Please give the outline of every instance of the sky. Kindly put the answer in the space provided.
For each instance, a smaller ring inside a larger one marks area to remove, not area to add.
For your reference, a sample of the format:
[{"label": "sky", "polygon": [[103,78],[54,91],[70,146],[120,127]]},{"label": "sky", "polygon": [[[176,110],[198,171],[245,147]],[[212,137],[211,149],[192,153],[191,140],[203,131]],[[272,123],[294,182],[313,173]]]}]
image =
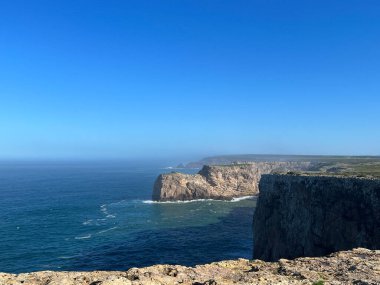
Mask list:
[{"label": "sky", "polygon": [[0,1],[0,159],[120,158],[124,159],[177,157],[185,160],[220,154],[262,153],[267,154],[313,154],[380,155],[380,4],[378,0],[337,1],[325,0],[261,0],[239,1],[198,0],[127,1],[69,0]]}]

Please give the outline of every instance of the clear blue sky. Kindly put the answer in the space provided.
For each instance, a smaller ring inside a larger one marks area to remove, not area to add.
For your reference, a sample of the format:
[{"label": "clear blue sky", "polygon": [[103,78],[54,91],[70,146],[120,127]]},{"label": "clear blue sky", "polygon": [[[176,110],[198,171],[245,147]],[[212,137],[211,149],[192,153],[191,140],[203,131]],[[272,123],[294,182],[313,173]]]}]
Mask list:
[{"label": "clear blue sky", "polygon": [[379,0],[313,1],[256,0],[246,1],[188,0],[154,1],[74,0],[46,1],[13,0],[0,3],[0,158],[157,158],[172,157],[189,158],[207,155],[242,153],[322,154],[380,154],[380,4]]}]

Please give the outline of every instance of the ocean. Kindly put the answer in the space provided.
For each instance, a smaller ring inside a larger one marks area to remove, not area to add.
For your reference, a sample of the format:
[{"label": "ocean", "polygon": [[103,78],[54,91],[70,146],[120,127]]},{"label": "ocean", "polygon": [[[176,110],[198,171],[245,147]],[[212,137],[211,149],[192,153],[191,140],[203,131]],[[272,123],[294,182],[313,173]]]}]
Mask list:
[{"label": "ocean", "polygon": [[[0,165],[0,272],[18,273],[44,270],[75,271],[102,270],[121,270],[158,264],[178,264],[190,266],[222,260],[252,257],[252,220],[256,199],[225,201],[205,200],[201,201],[157,203],[150,200],[154,181],[159,174],[171,171],[156,163],[105,162],[3,162]],[[188,173],[197,173],[196,169],[182,170]]]}]

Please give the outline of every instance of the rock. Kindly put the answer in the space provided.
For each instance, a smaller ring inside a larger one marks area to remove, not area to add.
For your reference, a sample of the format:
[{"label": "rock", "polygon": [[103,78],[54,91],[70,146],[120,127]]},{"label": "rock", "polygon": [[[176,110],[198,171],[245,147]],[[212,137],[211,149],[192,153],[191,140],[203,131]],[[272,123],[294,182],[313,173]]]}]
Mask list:
[{"label": "rock", "polygon": [[257,162],[248,164],[234,165],[212,166],[204,166],[198,173],[194,175],[178,173],[161,174],[156,180],[153,191],[152,199],[156,201],[190,200],[197,199],[224,199],[229,200],[235,197],[258,195],[258,183],[262,174],[269,173],[276,171],[299,170],[304,170],[308,168],[311,163],[305,162]]},{"label": "rock", "polygon": [[351,249],[357,247],[363,247],[371,249],[380,249],[380,179],[371,178],[339,177],[308,175],[289,175],[271,174],[262,176],[260,183],[260,194],[254,216],[254,257],[269,261],[273,261],[282,258],[290,259],[302,256],[322,256],[337,251]]},{"label": "rock", "polygon": [[[221,285],[234,284],[322,284],[380,284],[380,251],[359,248],[351,251],[338,252],[326,257],[300,258],[293,260],[282,260],[278,262],[265,262],[258,260],[251,261],[244,259],[225,261],[191,267],[187,267],[176,265],[158,265],[142,268],[133,268],[125,272],[119,271],[65,272],[42,271],[15,275],[15,274],[0,273],[0,285],[19,285],[23,284],[34,285],[56,284],[65,285],[106,285],[113,284],[117,285],[174,284],[182,284],[186,285],[195,284]],[[348,270],[354,266],[356,270]]]}]

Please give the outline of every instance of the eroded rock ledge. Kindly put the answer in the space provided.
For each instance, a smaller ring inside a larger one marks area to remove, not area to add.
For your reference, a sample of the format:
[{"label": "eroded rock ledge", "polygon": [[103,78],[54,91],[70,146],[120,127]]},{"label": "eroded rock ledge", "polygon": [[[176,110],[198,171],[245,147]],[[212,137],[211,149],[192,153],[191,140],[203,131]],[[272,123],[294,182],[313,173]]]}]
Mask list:
[{"label": "eroded rock ledge", "polygon": [[158,177],[154,185],[152,199],[156,201],[192,200],[197,199],[224,199],[228,200],[237,197],[256,195],[258,194],[258,183],[262,174],[270,173],[274,171],[305,170],[310,166],[310,162],[256,162],[256,163],[216,166],[205,166],[200,170],[198,174],[193,175],[178,173],[173,173],[163,174]]},{"label": "eroded rock ledge", "polygon": [[293,260],[282,260],[273,263],[256,260],[251,261],[243,259],[219,262],[191,267],[164,265],[159,265],[143,268],[133,268],[125,272],[121,271],[67,272],[54,272],[48,271],[20,274],[16,275],[0,273],[0,284],[5,285],[26,285],[30,284],[37,285],[74,285],[78,284],[89,285],[119,285],[156,284],[174,284],[195,285],[206,284],[210,285],[233,284],[360,284],[374,285],[380,283],[380,250],[374,251],[364,249],[356,249],[351,251],[339,252],[326,257],[312,258],[301,258]]}]

